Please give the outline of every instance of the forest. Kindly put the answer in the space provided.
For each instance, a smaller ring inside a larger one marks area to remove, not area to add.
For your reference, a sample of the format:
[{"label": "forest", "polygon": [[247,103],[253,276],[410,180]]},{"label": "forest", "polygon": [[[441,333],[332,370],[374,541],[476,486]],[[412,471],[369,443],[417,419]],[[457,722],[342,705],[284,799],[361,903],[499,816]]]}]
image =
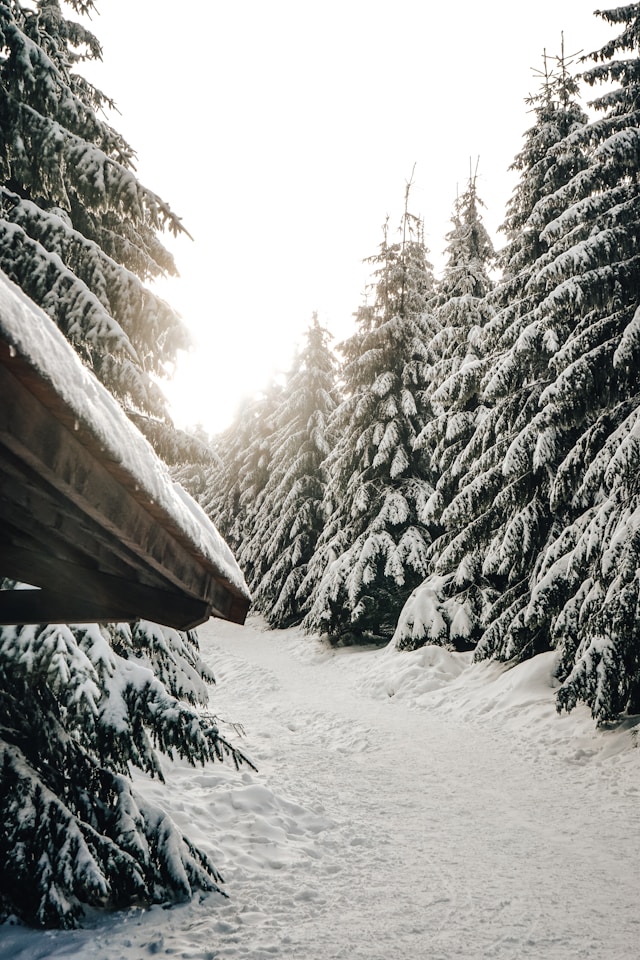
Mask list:
[{"label": "forest", "polygon": [[[505,213],[499,250],[486,231],[473,170],[453,209],[442,276],[435,275],[407,182],[400,222],[385,221],[378,249],[368,258],[372,286],[354,314],[354,334],[335,347],[314,315],[289,375],[247,400],[228,429],[211,440],[175,429],[159,384],[190,333],[176,312],[153,292],[153,280],[176,270],[160,235],[185,229],[170,207],[136,178],[133,149],[103,117],[110,98],[81,77],[81,62],[102,55],[96,36],[62,9],[82,18],[95,7],[91,0],[0,1],[0,271],[46,312],[228,541],[252,592],[254,609],[275,629],[298,626],[335,644],[389,644],[401,651],[433,645],[514,664],[551,650],[557,651],[558,711],[587,704],[597,725],[640,713],[639,557],[640,549],[640,248],[640,3],[599,13],[611,27],[611,41],[578,64],[546,56],[539,89],[528,103],[532,120],[512,165],[519,178]],[[197,636],[140,621],[133,624],[23,625],[0,628],[0,858],[0,917],[42,926],[74,926],[84,908],[185,900],[197,889],[218,889],[217,867],[158,809],[144,805],[131,788],[131,767],[162,777],[158,754],[243,764],[243,754],[222,738],[206,707],[212,675],[199,656]],[[579,95],[584,86],[594,91],[588,108]]]},{"label": "forest", "polygon": [[453,210],[442,277],[435,278],[424,242],[424,223],[410,211],[410,183],[406,185],[404,211],[397,232],[387,221],[378,252],[369,258],[372,274],[371,293],[355,313],[355,332],[334,351],[315,317],[288,379],[250,400],[216,443],[217,465],[179,475],[204,505],[233,548],[253,593],[254,605],[275,629],[298,624],[342,643],[386,643],[408,650],[430,643],[475,652],[475,657],[517,662],[553,648],[560,651],[558,709],[586,702],[600,724],[640,710],[638,623],[638,346],[640,341],[638,215],[638,7],[633,5],[601,14],[619,32],[603,50],[592,54],[579,79],[590,86],[609,85],[586,112],[579,100],[579,83],[563,56],[545,59],[540,87],[529,103],[535,119],[512,166],[519,176],[501,230],[507,243],[497,252],[483,224],[476,175],[471,175]]}]

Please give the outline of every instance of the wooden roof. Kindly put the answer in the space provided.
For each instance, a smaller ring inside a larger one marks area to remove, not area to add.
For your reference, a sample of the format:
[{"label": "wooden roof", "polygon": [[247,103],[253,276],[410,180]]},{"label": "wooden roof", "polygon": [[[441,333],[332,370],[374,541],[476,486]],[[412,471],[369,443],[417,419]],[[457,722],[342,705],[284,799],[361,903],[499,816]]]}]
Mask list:
[{"label": "wooden roof", "polygon": [[[179,525],[172,511],[149,494],[137,473],[106,450],[96,433],[42,373],[3,330],[0,315],[0,576],[15,579],[40,589],[0,590],[0,623],[115,622],[142,618],[181,629],[189,629],[213,616],[243,623],[250,602],[243,579],[223,557],[219,562]],[[210,522],[203,516],[196,520],[204,526]],[[167,470],[158,460],[158,469]]]}]

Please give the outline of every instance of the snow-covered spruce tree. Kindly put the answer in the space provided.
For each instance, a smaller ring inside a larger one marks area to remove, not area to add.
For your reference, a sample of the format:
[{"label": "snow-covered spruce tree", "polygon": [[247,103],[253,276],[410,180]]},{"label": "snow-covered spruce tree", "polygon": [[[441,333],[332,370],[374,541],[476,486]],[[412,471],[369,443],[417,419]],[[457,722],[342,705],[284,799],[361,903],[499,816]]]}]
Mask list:
[{"label": "snow-covered spruce tree", "polygon": [[469,372],[482,377],[472,381],[473,390],[479,390],[473,432],[446,467],[437,492],[444,495],[436,502],[443,530],[430,550],[431,578],[409,601],[399,621],[395,641],[399,647],[414,647],[429,642],[447,642],[462,646],[481,637],[477,654],[508,658],[520,654],[527,643],[529,653],[548,645],[548,636],[542,632],[534,638],[521,631],[521,614],[528,601],[532,572],[551,526],[547,469],[536,461],[523,470],[514,469],[511,445],[536,416],[540,397],[549,380],[547,344],[531,336],[541,296],[531,285],[541,256],[548,246],[539,236],[545,225],[544,210],[552,217],[555,206],[547,200],[586,165],[585,148],[569,139],[588,122],[576,99],[577,88],[562,50],[552,71],[546,56],[541,90],[526,101],[533,106],[535,124],[526,132],[524,146],[512,165],[522,175],[512,197],[502,229],[509,241],[499,257],[504,277],[480,306],[485,322],[474,329],[475,348],[484,361]]},{"label": "snow-covered spruce tree", "polygon": [[[139,621],[135,626],[29,626],[0,628],[0,918],[14,916],[37,925],[74,925],[86,904],[106,907],[185,899],[195,889],[216,889],[220,879],[215,868],[161,812],[134,796],[129,776],[131,765],[161,777],[158,751],[200,762],[229,754],[237,761],[242,758],[222,738],[200,707],[207,702],[207,683],[213,679],[198,657],[196,637]],[[135,420],[150,425],[151,438],[166,456],[202,454],[175,436],[165,412],[164,401],[153,380],[188,339],[178,316],[144,287],[142,282],[174,267],[157,236],[159,228],[181,229],[167,205],[139,184],[132,170],[130,148],[96,113],[109,102],[74,72],[79,60],[101,54],[97,40],[81,26],[68,20],[55,0],[24,4],[0,0],[0,267],[52,316],[79,353]],[[87,13],[94,4],[77,0],[68,5],[78,13]]]},{"label": "snow-covered spruce tree", "polygon": [[527,286],[539,257],[547,251],[547,245],[541,238],[541,232],[560,210],[555,211],[551,197],[586,165],[585,151],[582,146],[567,138],[588,123],[588,117],[580,103],[578,80],[572,70],[574,58],[565,54],[563,34],[560,54],[556,56],[543,55],[543,70],[533,72],[542,80],[538,91],[524,99],[534,117],[534,125],[525,132],[523,145],[510,167],[520,178],[507,205],[505,219],[499,230],[507,237],[507,243],[498,256],[498,265],[502,271],[502,284],[496,289],[495,305],[502,311],[492,331],[493,341],[508,328],[517,335],[520,328],[513,326],[513,319],[519,312],[527,316],[531,308],[525,297]]},{"label": "snow-covered spruce tree", "polygon": [[[101,58],[101,47],[91,31],[65,17],[58,1],[46,0],[25,4],[10,0],[1,0],[0,11],[0,268],[51,316],[98,378],[115,394],[140,427],[151,417],[157,442],[160,427],[168,421],[165,401],[157,382],[190,338],[176,313],[144,285],[145,281],[176,271],[173,259],[157,237],[162,228],[178,234],[183,228],[166,203],[136,180],[131,147],[99,114],[114,104],[75,71],[82,60]],[[72,0],[66,5],[82,15],[94,9],[92,0]]]},{"label": "snow-covered spruce tree", "polygon": [[187,487],[213,521],[235,555],[242,542],[242,530],[245,519],[240,510],[241,464],[255,437],[256,422],[259,418],[262,398],[244,398],[231,424],[224,430],[213,438],[212,445],[216,459],[202,478],[198,476],[197,483]]},{"label": "snow-covered spruce tree", "polygon": [[198,657],[196,637],[142,622],[108,627],[26,626],[0,630],[0,807],[3,821],[0,830],[0,918],[14,917],[37,926],[75,926],[84,905],[110,908],[188,899],[195,889],[217,890],[221,878],[209,858],[189,841],[162,810],[140,799],[133,791],[129,773],[132,765],[162,779],[158,750],[199,764],[229,755],[238,763],[244,759],[219,734],[214,722],[195,707],[207,704],[207,682],[213,679]]},{"label": "snow-covered spruce tree", "polygon": [[[282,385],[273,380],[263,391],[245,399],[241,404],[230,426],[214,439],[213,447],[217,460],[209,472],[206,485],[198,499],[238,558],[246,541],[251,537],[258,503],[268,479],[271,460],[275,418],[281,397]],[[246,572],[247,579],[252,579],[252,570]]]},{"label": "snow-covered spruce tree", "polygon": [[342,373],[344,396],[329,424],[336,443],[326,462],[327,484],[325,495],[326,524],[299,592],[299,601],[310,609],[303,623],[309,631],[322,631],[336,639],[375,640],[390,638],[404,600],[426,573],[426,550],[431,536],[424,522],[425,505],[433,490],[428,459],[413,444],[430,414],[425,392],[429,359],[425,335],[424,315],[433,294],[433,276],[423,239],[422,224],[404,209],[401,242],[389,243],[386,231],[379,254],[372,259],[376,268],[375,303],[358,310],[356,333],[339,347],[345,361]]},{"label": "snow-covered spruce tree", "polygon": [[323,464],[333,445],[328,423],[336,405],[336,360],[329,346],[330,336],[315,316],[306,334],[306,343],[296,357],[275,412],[268,477],[257,502],[251,530],[238,553],[238,561],[247,572],[256,610],[263,612],[271,627],[282,628],[300,623],[305,613],[297,594],[324,526],[323,500],[325,484]]},{"label": "snow-covered spruce tree", "polygon": [[[528,601],[536,565],[555,524],[548,491],[554,465],[546,457],[545,434],[536,435],[540,398],[552,376],[548,366],[554,348],[540,327],[542,293],[535,279],[549,252],[544,228],[562,209],[561,189],[587,167],[588,150],[578,137],[589,121],[578,100],[578,86],[564,52],[564,39],[559,57],[545,58],[543,80],[538,97],[529,99],[535,106],[536,125],[526,133],[524,147],[512,167],[523,172],[512,197],[502,229],[509,240],[500,258],[505,277],[489,299],[495,315],[485,329],[486,351],[492,362],[483,384],[488,415],[468,452],[479,459],[486,477],[495,477],[494,496],[485,507],[486,530],[480,575],[498,594],[486,616],[484,633],[476,652],[477,657],[495,656],[501,659],[530,656],[549,647],[548,629],[523,630],[523,611]],[[521,436],[536,437],[536,448],[526,466],[516,455]],[[457,505],[452,505],[453,520],[455,524]],[[476,472],[470,471],[469,480],[473,484]]]},{"label": "snow-covered spruce tree", "polygon": [[[640,713],[640,636],[638,615],[640,596],[639,497],[640,317],[640,4],[631,4],[599,14],[621,32],[591,58],[596,64],[583,75],[588,84],[607,83],[611,89],[593,103],[599,117],[572,137],[589,152],[589,165],[553,197],[554,207],[564,209],[545,229],[542,236],[550,249],[535,279],[542,298],[539,319],[540,333],[553,347],[550,363],[551,381],[542,395],[536,425],[545,452],[544,464],[552,474],[550,501],[556,520],[555,532],[539,564],[530,601],[523,615],[527,631],[548,630],[561,655],[559,705],[568,709],[585,700],[599,721],[608,721],[625,712]],[[525,433],[516,453],[522,462],[530,461],[535,444]]]},{"label": "snow-covered spruce tree", "polygon": [[[414,443],[431,458],[437,479],[435,490],[428,503],[427,516],[435,534],[441,531],[441,514],[456,493],[459,477],[454,468],[457,458],[468,442],[478,421],[486,412],[480,396],[480,385],[487,367],[482,348],[482,334],[491,313],[487,298],[494,285],[490,272],[495,256],[492,242],[482,222],[479,208],[484,205],[477,195],[476,176],[471,175],[466,189],[455,202],[451,229],[447,235],[446,262],[431,313],[431,347],[433,361],[430,373],[429,395],[433,413]],[[445,577],[433,574],[416,590],[402,619],[396,638],[399,646],[412,645],[415,638],[443,639],[464,647],[475,640],[483,608],[482,599],[474,584],[470,583],[463,600],[459,590],[460,584],[453,573]],[[428,553],[432,559],[440,541],[436,539]],[[457,595],[453,604],[448,601],[451,594]]]},{"label": "snow-covered spruce tree", "polygon": [[446,261],[431,316],[432,337],[430,346],[433,356],[429,394],[434,414],[416,440],[416,444],[429,451],[435,466],[438,481],[431,505],[437,523],[443,506],[451,500],[449,486],[454,476],[450,469],[457,456],[467,443],[483,410],[480,394],[480,386],[487,363],[483,355],[484,344],[482,335],[491,314],[488,296],[494,286],[490,273],[495,257],[493,245],[480,215],[481,200],[477,197],[476,176],[472,176],[464,193],[456,199],[451,229],[447,236]]}]

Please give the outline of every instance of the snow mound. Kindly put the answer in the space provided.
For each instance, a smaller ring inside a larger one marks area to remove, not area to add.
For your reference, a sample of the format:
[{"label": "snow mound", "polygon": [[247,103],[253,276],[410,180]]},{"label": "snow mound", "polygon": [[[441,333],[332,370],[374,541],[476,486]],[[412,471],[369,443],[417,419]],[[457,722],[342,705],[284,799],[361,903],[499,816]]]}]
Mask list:
[{"label": "snow mound", "polygon": [[419,706],[430,694],[447,686],[467,668],[471,654],[454,653],[441,646],[427,645],[416,650],[399,653],[393,646],[387,647],[366,672],[357,685],[360,691],[376,698],[393,697]]},{"label": "snow mound", "polygon": [[393,698],[411,709],[429,711],[433,716],[475,724],[495,725],[528,742],[534,754],[541,755],[544,751],[561,755],[571,762],[583,762],[592,757],[604,758],[624,753],[637,744],[637,718],[630,718],[610,727],[597,728],[588,708],[581,703],[569,714],[557,712],[555,694],[560,684],[555,675],[558,655],[553,651],[543,653],[515,665],[493,661],[473,662],[472,653],[456,653],[436,645],[426,646],[414,651],[399,651],[390,644],[375,659],[355,683],[360,693],[379,700]]}]

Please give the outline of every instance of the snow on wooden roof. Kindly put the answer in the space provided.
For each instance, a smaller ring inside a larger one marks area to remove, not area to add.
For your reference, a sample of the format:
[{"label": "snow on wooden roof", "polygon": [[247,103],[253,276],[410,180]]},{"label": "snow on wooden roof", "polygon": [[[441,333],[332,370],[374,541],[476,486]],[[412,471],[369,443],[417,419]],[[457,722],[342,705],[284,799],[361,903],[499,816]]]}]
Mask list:
[{"label": "snow on wooden roof", "polygon": [[112,396],[85,367],[53,322],[0,271],[0,575],[32,584],[37,590],[0,591],[0,623],[120,621],[143,618],[187,630],[213,615],[243,623],[249,603],[249,592],[231,551],[202,510],[182,488],[173,483],[167,469]]}]

